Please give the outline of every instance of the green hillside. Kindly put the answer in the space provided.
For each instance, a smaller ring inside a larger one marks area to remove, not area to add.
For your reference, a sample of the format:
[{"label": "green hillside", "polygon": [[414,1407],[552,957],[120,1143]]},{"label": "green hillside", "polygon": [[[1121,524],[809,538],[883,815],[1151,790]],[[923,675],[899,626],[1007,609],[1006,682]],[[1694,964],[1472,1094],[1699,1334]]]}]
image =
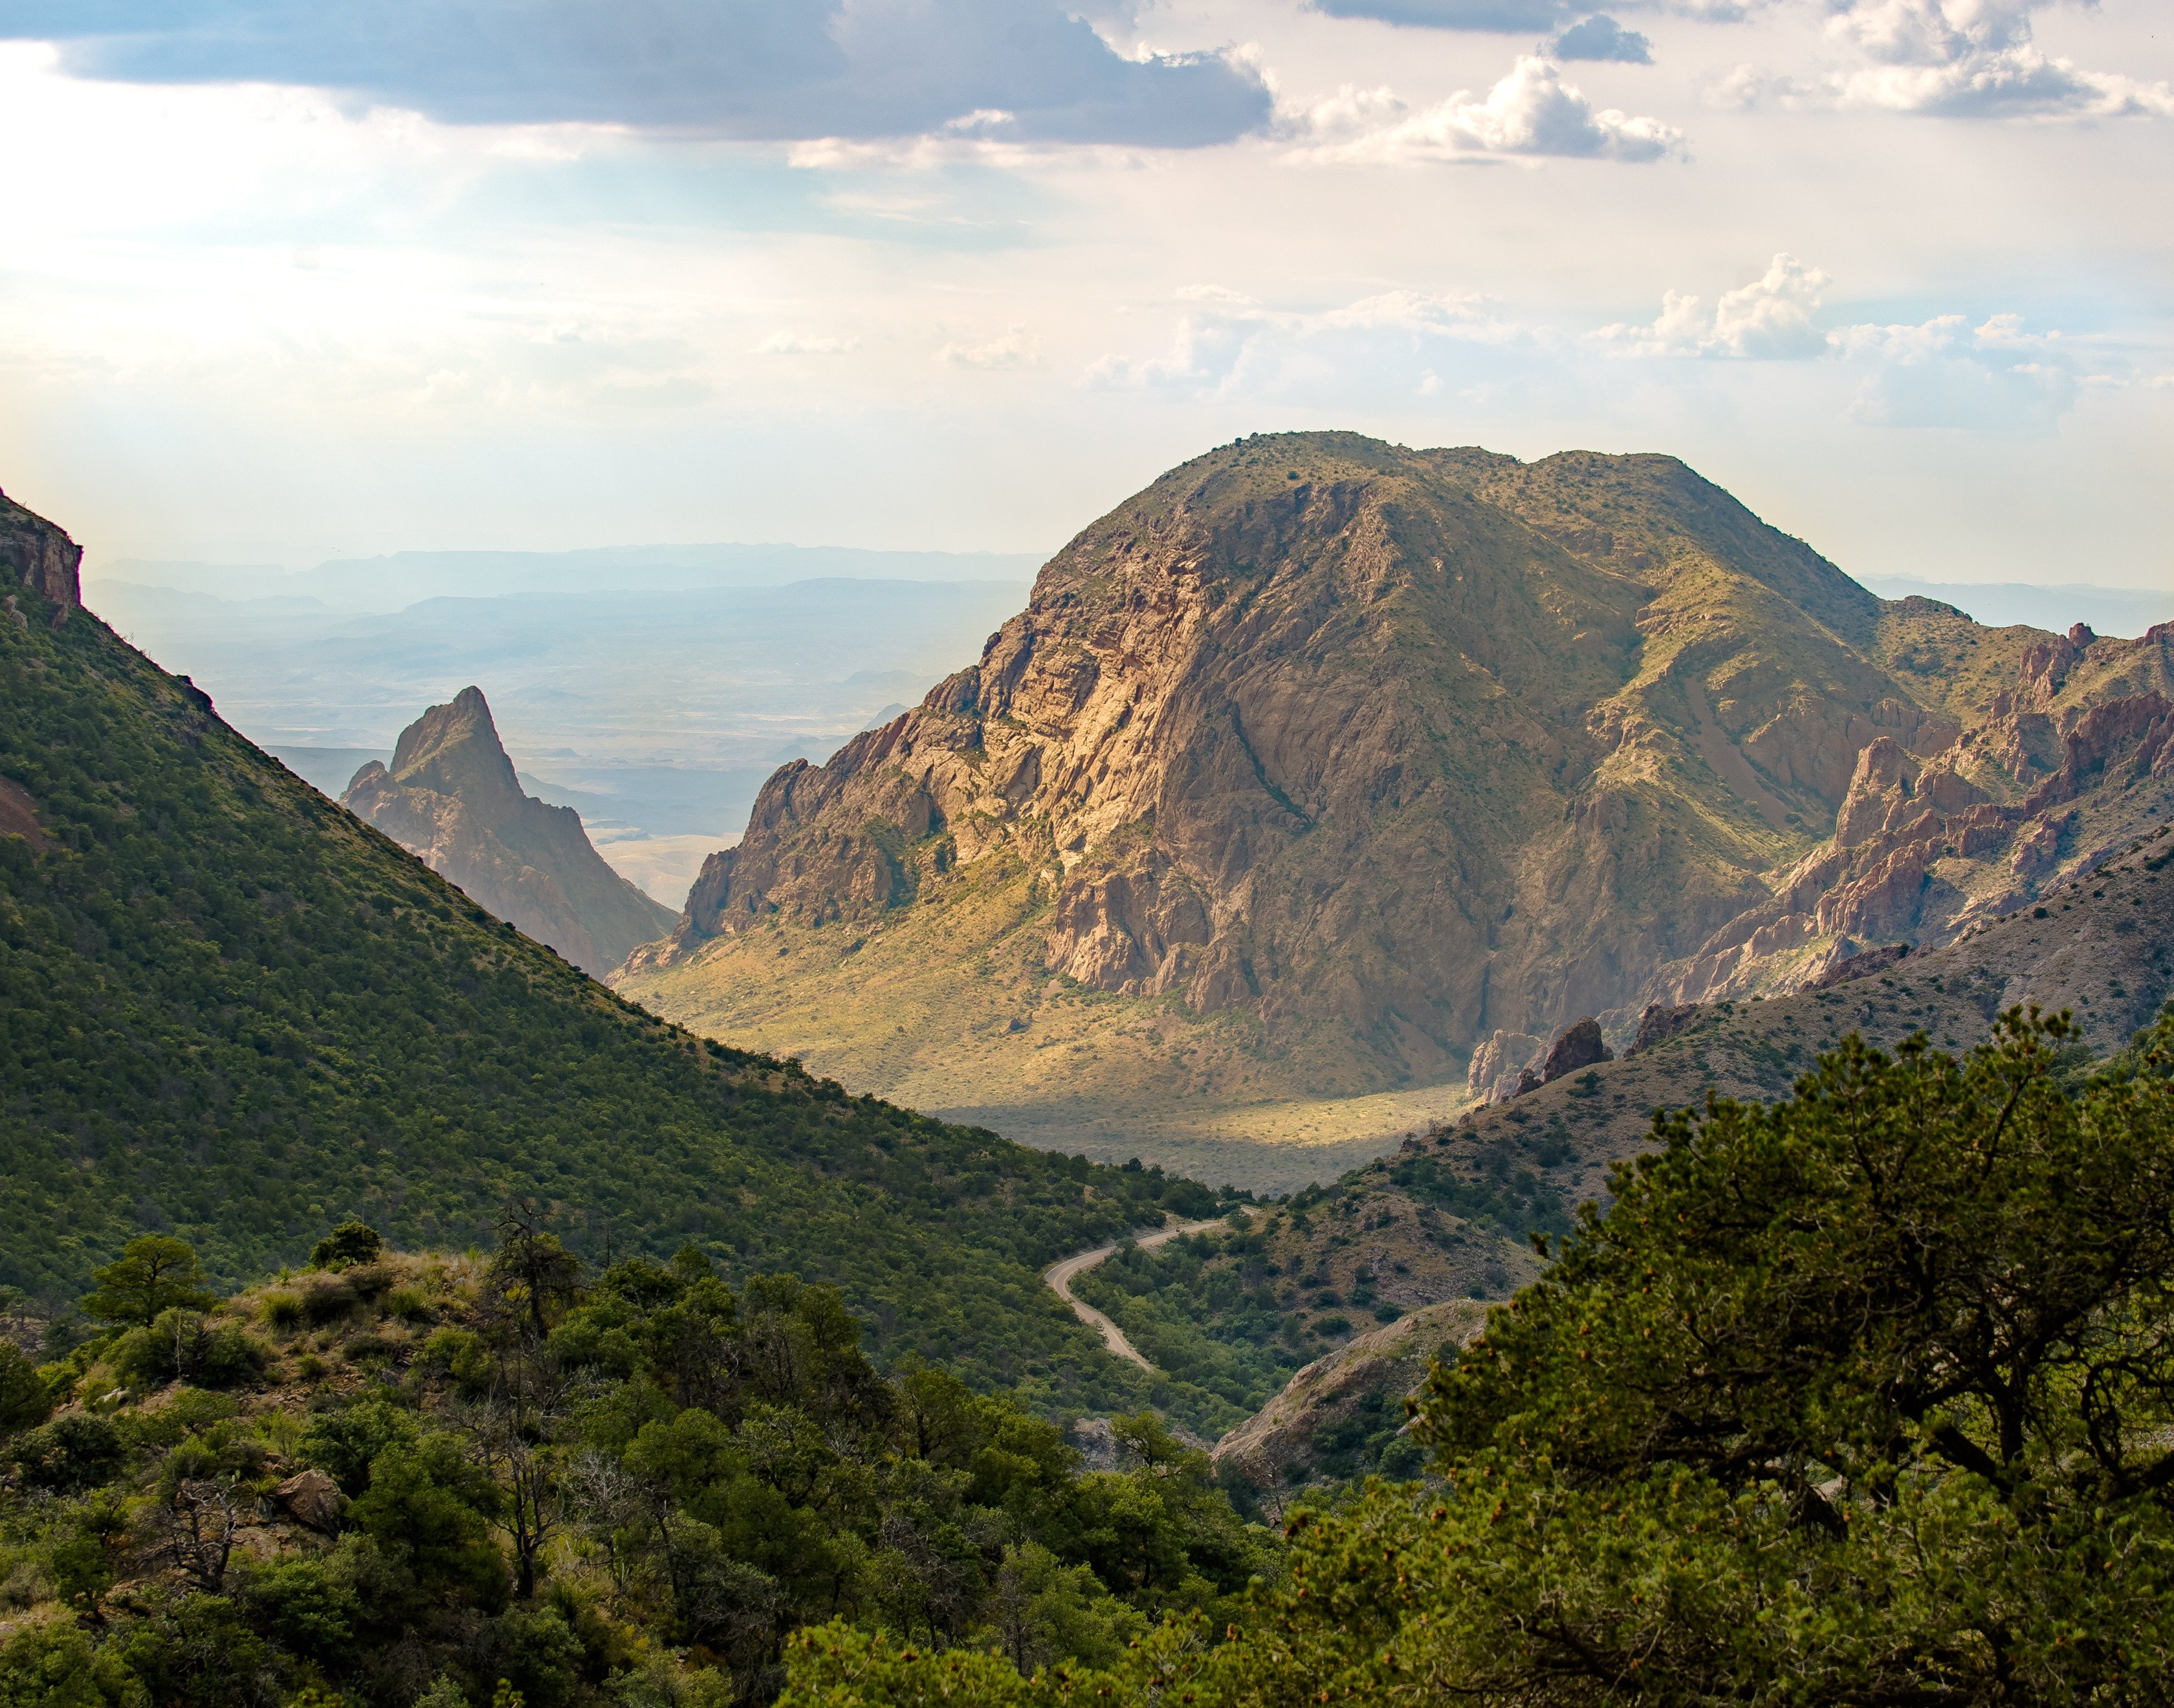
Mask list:
[{"label": "green hillside", "polygon": [[[1108,1397],[1130,1381],[1039,1284],[1036,1266],[1176,1210],[1211,1208],[1203,1187],[1032,1151],[843,1092],[787,1064],[706,1044],[633,1008],[484,911],[237,736],[186,681],[166,675],[71,601],[73,576],[49,598],[25,584],[0,619],[0,1283],[65,1295],[141,1231],[173,1232],[197,1246],[214,1275],[229,1284],[301,1257],[330,1222],[360,1215],[409,1247],[461,1248],[482,1240],[509,1195],[532,1195],[571,1247],[598,1259],[695,1243],[734,1273],[781,1269],[840,1285],[884,1352],[921,1349],[979,1382]],[[46,527],[0,500],[18,530]]]}]

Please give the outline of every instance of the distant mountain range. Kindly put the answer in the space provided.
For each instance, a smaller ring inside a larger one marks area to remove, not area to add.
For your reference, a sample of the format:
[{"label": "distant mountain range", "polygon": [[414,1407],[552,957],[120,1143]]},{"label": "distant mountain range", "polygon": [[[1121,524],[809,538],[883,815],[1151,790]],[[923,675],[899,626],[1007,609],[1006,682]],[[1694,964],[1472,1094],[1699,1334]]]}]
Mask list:
[{"label": "distant mountain range", "polygon": [[1625,1046],[1647,1007],[1797,989],[1873,941],[1945,942],[2016,907],[2158,821],[2169,799],[2170,629],[2133,641],[1982,625],[1928,598],[1884,601],[1670,457],[1568,453],[1529,463],[1477,450],[1412,451],[1343,433],[1249,438],[1183,465],[1083,532],[1041,571],[1029,605],[911,713],[765,785],[740,843],[709,861],[672,938],[630,963],[622,989],[709,1035],[794,1051],[844,1080],[1050,1144],[1120,1156],[1138,1149],[1195,1172],[1268,1188],[1322,1176],[1462,1101],[1479,1058],[1515,1073],[1581,1016]]},{"label": "distant mountain range", "polygon": [[1931,582],[1909,577],[1868,576],[1858,578],[1868,589],[1890,600],[1919,597],[1954,605],[1980,623],[1993,626],[2027,625],[2063,633],[2080,622],[2104,636],[2139,638],[2150,628],[2174,619],[2174,589],[2114,588],[2081,583],[2055,586]]},{"label": "distant mountain range", "polygon": [[[758,554],[728,574],[689,571],[684,586],[654,587],[662,571],[605,554],[515,555],[431,578],[387,565],[380,600],[438,590],[392,611],[354,612],[312,597],[216,597],[207,586],[234,591],[224,570],[173,575],[183,587],[95,580],[86,597],[120,631],[205,686],[233,723],[334,795],[366,759],[384,759],[419,705],[444,702],[470,683],[486,689],[510,751],[539,797],[579,807],[605,857],[676,908],[705,853],[736,835],[765,777],[786,758],[822,754],[917,699],[1019,605],[1028,580],[977,580],[1011,561],[961,555],[780,551]],[[866,571],[859,579],[760,580],[841,566]],[[894,571],[914,567],[950,580],[900,580]]]},{"label": "distant mountain range", "polygon": [[484,551],[407,551],[371,558],[335,559],[308,568],[121,559],[90,566],[86,581],[160,587],[234,600],[309,599],[343,612],[388,614],[429,599],[692,592],[745,587],[775,587],[816,579],[1021,581],[1030,578],[1042,559],[1036,554],[893,550],[751,543],[594,548],[560,552]]}]

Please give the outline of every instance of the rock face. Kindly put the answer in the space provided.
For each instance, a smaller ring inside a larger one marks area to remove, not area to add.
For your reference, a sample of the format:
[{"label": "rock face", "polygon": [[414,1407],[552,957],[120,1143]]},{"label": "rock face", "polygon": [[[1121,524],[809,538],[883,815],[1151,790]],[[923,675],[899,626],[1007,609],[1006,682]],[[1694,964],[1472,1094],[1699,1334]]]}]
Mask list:
[{"label": "rock face", "polygon": [[662,934],[675,916],[609,868],[588,841],[576,811],[538,801],[522,791],[480,690],[470,686],[446,705],[430,708],[400,736],[391,769],[373,761],[355,774],[342,804],[415,854],[484,907],[594,976],[609,972],[638,946]]},{"label": "rock face", "polygon": [[1540,1083],[1544,1084],[1601,1062],[1614,1059],[1613,1052],[1604,1041],[1598,1021],[1588,1015],[1565,1030],[1551,1045],[1541,1069]]},{"label": "rock face", "polygon": [[62,529],[19,505],[0,493],[0,610],[16,622],[28,621],[21,600],[24,594],[50,608],[46,621],[58,628],[80,603],[79,573],[82,550]]},{"label": "rock face", "polygon": [[[1537,1064],[1518,1047],[1586,1017],[1627,1043],[1645,1007],[1794,986],[1868,939],[1936,940],[2064,868],[2058,815],[2070,801],[2170,765],[2167,630],[2135,643],[1982,628],[1944,604],[1882,602],[1670,457],[1568,453],[1529,464],[1476,450],[1413,451],[1341,434],[1247,439],[1181,467],[1080,534],[1043,569],[1029,607],[916,709],[815,766],[797,762],[770,780],[738,846],[711,857],[672,936],[630,962],[622,987],[718,1035],[747,1037],[756,986],[808,934],[841,926],[852,942],[794,965],[811,1003],[845,1016],[862,997],[852,954],[884,921],[951,910],[976,870],[1016,869],[1009,935],[960,954],[959,991],[1010,945],[1030,955],[1054,992],[1086,990],[1241,1030],[1259,1059],[1296,1061],[1322,1090],[1344,1096],[1467,1078],[1495,1095]],[[871,1089],[894,1084],[889,1017],[811,1059]],[[924,1056],[917,1098],[946,1101]]]}]

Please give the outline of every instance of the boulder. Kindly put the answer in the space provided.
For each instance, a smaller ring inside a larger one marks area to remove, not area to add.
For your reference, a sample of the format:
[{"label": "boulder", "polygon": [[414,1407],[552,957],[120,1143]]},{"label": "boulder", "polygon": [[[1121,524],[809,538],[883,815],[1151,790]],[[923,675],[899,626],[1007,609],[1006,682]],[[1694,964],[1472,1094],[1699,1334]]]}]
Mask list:
[{"label": "boulder", "polygon": [[290,1518],[306,1527],[329,1535],[337,1533],[345,1500],[334,1480],[322,1470],[309,1468],[285,1479],[273,1490],[273,1503]]}]

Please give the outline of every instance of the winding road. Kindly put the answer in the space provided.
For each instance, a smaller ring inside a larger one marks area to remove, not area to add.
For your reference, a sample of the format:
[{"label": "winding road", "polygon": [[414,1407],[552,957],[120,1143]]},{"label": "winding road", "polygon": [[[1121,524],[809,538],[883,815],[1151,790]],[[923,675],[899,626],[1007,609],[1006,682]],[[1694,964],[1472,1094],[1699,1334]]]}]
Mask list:
[{"label": "winding road", "polygon": [[[1130,1343],[1122,1332],[1107,1316],[1073,1295],[1070,1284],[1080,1274],[1105,1260],[1119,1248],[1113,1243],[1066,1257],[1045,1271],[1043,1278],[1054,1292],[1068,1304],[1082,1322],[1100,1332],[1108,1350],[1151,1372],[1156,1368]],[[1216,1217],[1168,1227],[1136,1237],[1138,1247],[1153,1248],[1176,1238],[1209,1229],[1228,1226],[1228,1217]]]}]

